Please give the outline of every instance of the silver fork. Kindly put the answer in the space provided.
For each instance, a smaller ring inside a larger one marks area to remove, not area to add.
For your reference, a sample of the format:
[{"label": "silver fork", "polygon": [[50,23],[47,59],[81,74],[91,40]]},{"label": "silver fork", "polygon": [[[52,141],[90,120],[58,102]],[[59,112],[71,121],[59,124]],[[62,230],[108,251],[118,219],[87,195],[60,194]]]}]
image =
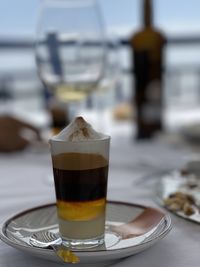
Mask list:
[{"label": "silver fork", "polygon": [[51,247],[54,251],[55,253],[58,257],[60,259],[64,262],[67,263],[76,263],[80,262],[80,259],[67,247],[62,244],[62,240],[57,234],[47,231],[41,231],[36,233],[35,233],[31,236],[30,241],[29,241],[32,246],[42,248],[46,248]]}]

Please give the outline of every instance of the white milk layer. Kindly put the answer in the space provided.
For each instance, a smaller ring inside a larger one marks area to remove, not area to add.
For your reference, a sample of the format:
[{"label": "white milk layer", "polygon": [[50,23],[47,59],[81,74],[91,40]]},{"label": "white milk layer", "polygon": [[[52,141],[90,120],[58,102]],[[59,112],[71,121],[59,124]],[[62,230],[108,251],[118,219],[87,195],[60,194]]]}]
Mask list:
[{"label": "white milk layer", "polygon": [[84,221],[68,221],[58,218],[59,224],[59,228],[61,236],[65,239],[75,239],[79,240],[84,239],[89,239],[96,238],[103,235],[105,231],[105,214],[102,214],[102,215],[92,220]]}]

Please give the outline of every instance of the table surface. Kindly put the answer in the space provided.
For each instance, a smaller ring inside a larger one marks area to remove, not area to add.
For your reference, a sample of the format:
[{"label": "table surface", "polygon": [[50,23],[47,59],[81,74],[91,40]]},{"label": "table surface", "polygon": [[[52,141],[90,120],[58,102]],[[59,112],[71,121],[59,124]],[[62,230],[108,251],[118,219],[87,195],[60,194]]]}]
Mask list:
[{"label": "table surface", "polygon": [[[108,199],[115,200],[126,201],[150,206],[158,207],[155,198],[155,178],[154,174],[167,170],[177,169],[183,166],[185,159],[191,152],[186,148],[176,144],[160,141],[142,142],[138,143],[117,141],[111,145],[110,166],[108,192]],[[22,210],[39,205],[55,201],[55,197],[54,190],[51,179],[52,175],[50,154],[47,148],[32,148],[20,153],[6,154],[0,154],[0,221]],[[163,267],[195,267],[199,266],[200,256],[199,257],[200,245],[200,225],[190,222],[171,214],[173,228],[169,235],[149,249],[139,254],[119,261],[111,266],[122,267],[120,266]],[[47,265],[47,261],[37,258],[31,256],[15,249],[0,241],[0,267],[23,267],[27,266],[31,267],[36,266],[41,267]],[[48,267],[61,265],[52,262],[48,262]]]}]

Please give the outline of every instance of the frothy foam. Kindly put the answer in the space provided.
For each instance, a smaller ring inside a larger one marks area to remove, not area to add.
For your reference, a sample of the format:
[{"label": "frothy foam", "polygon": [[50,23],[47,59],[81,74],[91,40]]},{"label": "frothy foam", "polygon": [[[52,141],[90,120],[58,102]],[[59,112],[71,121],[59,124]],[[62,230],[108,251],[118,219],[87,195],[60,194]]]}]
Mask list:
[{"label": "frothy foam", "polygon": [[84,120],[83,117],[76,117],[68,126],[61,131],[58,135],[54,136],[54,139],[64,141],[68,141],[73,142],[82,141],[97,140],[102,139],[106,137],[107,136],[94,130],[91,125]]}]

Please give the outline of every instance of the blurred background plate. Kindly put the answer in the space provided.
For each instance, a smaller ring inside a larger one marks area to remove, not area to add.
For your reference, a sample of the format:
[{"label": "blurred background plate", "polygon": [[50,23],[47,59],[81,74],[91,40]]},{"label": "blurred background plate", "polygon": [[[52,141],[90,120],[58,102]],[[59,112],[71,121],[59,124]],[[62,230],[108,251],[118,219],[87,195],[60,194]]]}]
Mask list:
[{"label": "blurred background plate", "polygon": [[[193,221],[200,224],[200,180],[192,175],[182,175],[180,171],[176,170],[178,171],[174,171],[166,173],[158,174],[159,178],[160,178],[156,185],[156,197],[160,205],[161,205],[168,209],[172,212],[181,217],[188,220]],[[188,195],[195,199],[195,201],[196,205],[193,206],[194,210],[194,214],[188,215],[182,210],[176,210],[176,208],[170,208],[167,204],[169,198],[177,193],[182,193],[187,196],[189,196]]]}]

